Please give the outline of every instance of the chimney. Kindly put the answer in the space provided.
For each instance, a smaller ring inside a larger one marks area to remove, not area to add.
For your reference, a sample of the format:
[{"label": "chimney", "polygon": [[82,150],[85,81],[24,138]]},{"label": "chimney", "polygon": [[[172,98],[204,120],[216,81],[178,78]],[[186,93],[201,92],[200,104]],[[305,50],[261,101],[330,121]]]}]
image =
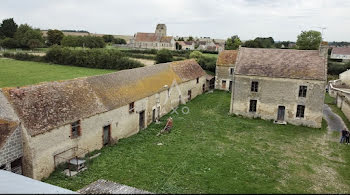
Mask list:
[{"label": "chimney", "polygon": [[329,50],[328,42],[324,42],[324,41],[320,43],[319,50],[319,55],[320,57],[324,57],[327,58],[328,56],[328,48]]}]

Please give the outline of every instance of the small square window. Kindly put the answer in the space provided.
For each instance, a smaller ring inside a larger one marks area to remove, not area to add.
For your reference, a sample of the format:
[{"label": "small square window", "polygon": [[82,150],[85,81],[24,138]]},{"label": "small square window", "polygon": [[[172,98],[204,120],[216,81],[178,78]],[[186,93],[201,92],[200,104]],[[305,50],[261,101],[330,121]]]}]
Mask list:
[{"label": "small square window", "polygon": [[256,81],[253,81],[251,84],[251,91],[254,92],[258,92],[258,84],[260,84]]},{"label": "small square window", "polygon": [[297,106],[297,110],[296,117],[299,118],[304,118],[305,106],[303,105],[299,105]]},{"label": "small square window", "polygon": [[75,138],[80,136],[81,134],[80,124],[80,120],[78,121],[77,121],[71,124],[71,138]]},{"label": "small square window", "polygon": [[135,111],[134,106],[134,102],[133,102],[129,104],[129,113],[133,113]]},{"label": "small square window", "polygon": [[299,97],[306,97],[307,91],[307,86],[300,86],[299,91]]},{"label": "small square window", "polygon": [[249,112],[256,112],[257,102],[257,100],[250,100],[250,103]]}]

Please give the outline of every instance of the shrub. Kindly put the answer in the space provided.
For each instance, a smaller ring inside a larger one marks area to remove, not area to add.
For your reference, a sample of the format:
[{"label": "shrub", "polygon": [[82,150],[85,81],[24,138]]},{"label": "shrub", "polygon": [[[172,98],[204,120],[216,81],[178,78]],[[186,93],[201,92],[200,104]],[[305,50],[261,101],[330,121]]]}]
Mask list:
[{"label": "shrub", "polygon": [[328,64],[328,74],[333,75],[338,75],[343,72],[347,70],[348,69],[350,69],[350,63],[344,64],[342,64],[330,62]]},{"label": "shrub", "polygon": [[11,49],[13,48],[17,48],[19,45],[18,41],[16,39],[12,38],[5,38],[5,39],[0,41],[0,46],[6,48]]},{"label": "shrub", "polygon": [[162,49],[158,51],[156,57],[156,63],[164,63],[173,61],[173,56],[171,52],[169,52],[171,51],[166,49]]},{"label": "shrub", "polygon": [[93,68],[110,69],[116,69],[118,70],[135,68],[143,66],[140,62],[130,59],[124,55],[121,51],[115,50],[98,49],[76,50],[69,49],[57,46],[50,49],[47,53],[45,59],[49,62],[57,64],[68,65],[72,65],[76,66]]},{"label": "shrub", "polygon": [[27,53],[7,53],[7,52],[3,54],[3,57],[10,58],[23,61],[32,61],[41,62],[45,62],[45,58],[41,56],[32,55]]}]

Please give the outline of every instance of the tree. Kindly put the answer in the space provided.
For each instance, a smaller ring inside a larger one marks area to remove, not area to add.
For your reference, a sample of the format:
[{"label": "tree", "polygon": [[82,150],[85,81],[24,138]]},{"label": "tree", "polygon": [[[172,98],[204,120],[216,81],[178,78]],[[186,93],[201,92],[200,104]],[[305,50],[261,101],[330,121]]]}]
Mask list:
[{"label": "tree", "polygon": [[262,37],[258,37],[254,39],[254,41],[259,43],[259,47],[262,48],[272,48],[274,45],[274,39],[271,37],[266,37],[268,38]]},{"label": "tree", "polygon": [[317,50],[322,40],[322,37],[320,32],[312,30],[308,31],[301,31],[303,32],[299,35],[298,36],[296,44],[299,50]]},{"label": "tree", "polygon": [[192,36],[188,36],[190,37],[186,40],[189,41],[194,41],[194,38]]},{"label": "tree", "polygon": [[19,47],[18,46],[18,41],[16,39],[12,38],[6,38],[0,42],[0,46],[6,48],[10,49],[15,48]]},{"label": "tree", "polygon": [[125,39],[119,38],[115,38],[114,41],[115,44],[127,44]]},{"label": "tree", "polygon": [[51,46],[56,44],[57,45],[61,45],[61,42],[64,36],[63,32],[59,30],[49,30],[47,33],[47,37],[48,45]]},{"label": "tree", "polygon": [[171,52],[169,52],[171,51],[166,49],[162,49],[158,51],[156,55],[156,63],[164,63],[173,61],[173,57]]},{"label": "tree", "polygon": [[183,37],[179,37],[177,41],[184,41],[184,38]]},{"label": "tree", "polygon": [[192,58],[196,59],[197,63],[199,60],[199,59],[203,57],[203,54],[199,51],[195,51],[191,52],[191,53],[189,57],[189,58],[193,59]]},{"label": "tree", "polygon": [[10,19],[5,19],[3,20],[1,25],[0,26],[0,37],[2,34],[2,36],[10,38],[13,38],[17,30],[18,26],[14,21],[13,18],[8,18]]},{"label": "tree", "polygon": [[243,45],[243,47],[254,48],[260,48],[261,47],[259,42],[258,42],[254,40],[247,40],[249,41],[245,41]]},{"label": "tree", "polygon": [[225,50],[234,50],[238,49],[238,48],[242,43],[240,39],[237,35],[235,35],[227,39],[227,41],[225,43]]},{"label": "tree", "polygon": [[23,48],[31,48],[40,47],[42,46],[44,42],[41,31],[38,29],[34,29],[28,25],[27,24],[23,24],[19,26],[15,34],[15,38],[18,42],[20,47]]},{"label": "tree", "polygon": [[106,43],[109,43],[114,42],[114,36],[110,35],[103,35],[103,37],[102,37]]}]

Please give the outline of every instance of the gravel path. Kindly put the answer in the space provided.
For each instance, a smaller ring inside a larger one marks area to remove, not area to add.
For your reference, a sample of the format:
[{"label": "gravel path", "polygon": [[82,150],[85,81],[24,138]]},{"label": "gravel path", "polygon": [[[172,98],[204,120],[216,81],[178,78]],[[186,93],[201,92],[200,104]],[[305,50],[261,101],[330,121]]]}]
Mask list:
[{"label": "gravel path", "polygon": [[334,113],[329,106],[325,104],[324,107],[323,115],[328,124],[328,129],[331,131],[338,131],[340,132],[343,128],[347,129],[346,126],[341,117]]}]

